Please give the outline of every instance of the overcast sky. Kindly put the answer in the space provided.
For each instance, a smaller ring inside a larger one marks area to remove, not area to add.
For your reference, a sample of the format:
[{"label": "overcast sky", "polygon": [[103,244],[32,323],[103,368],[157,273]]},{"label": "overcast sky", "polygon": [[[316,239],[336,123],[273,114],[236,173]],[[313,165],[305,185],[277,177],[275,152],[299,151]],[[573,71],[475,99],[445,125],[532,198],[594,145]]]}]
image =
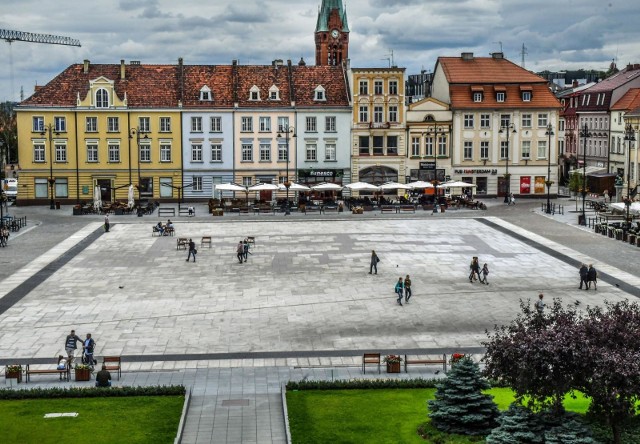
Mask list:
[{"label": "overcast sky", "polygon": [[[93,63],[119,63],[121,59],[156,64],[175,64],[180,56],[188,64],[229,64],[236,58],[243,64],[268,64],[275,59],[291,60],[296,64],[301,56],[310,64],[315,63],[313,36],[320,0],[178,0],[56,0],[4,0],[0,14],[0,29],[6,29],[67,36],[81,40],[81,48],[18,42],[0,42],[0,100],[19,100],[21,86],[27,99],[35,85],[46,84],[69,65],[88,59]],[[346,3],[350,30],[350,59],[353,67],[388,67],[391,50],[395,65],[407,68],[407,74],[431,71],[438,56],[457,56],[464,50],[482,56],[503,49],[506,57],[520,64],[522,43],[527,47],[526,68],[534,71],[585,68],[606,69],[615,57],[619,67],[640,61],[640,8],[637,0],[352,0]]]}]

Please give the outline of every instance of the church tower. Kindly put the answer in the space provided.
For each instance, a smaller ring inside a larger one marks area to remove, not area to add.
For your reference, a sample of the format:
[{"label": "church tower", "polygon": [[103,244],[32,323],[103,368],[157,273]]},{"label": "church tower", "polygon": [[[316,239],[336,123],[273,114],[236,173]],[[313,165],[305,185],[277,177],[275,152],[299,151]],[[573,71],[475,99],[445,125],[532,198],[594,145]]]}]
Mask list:
[{"label": "church tower", "polygon": [[346,11],[343,7],[342,0],[323,0],[318,16],[317,24],[315,32],[316,56],[316,65],[339,65],[348,58],[349,30]]}]

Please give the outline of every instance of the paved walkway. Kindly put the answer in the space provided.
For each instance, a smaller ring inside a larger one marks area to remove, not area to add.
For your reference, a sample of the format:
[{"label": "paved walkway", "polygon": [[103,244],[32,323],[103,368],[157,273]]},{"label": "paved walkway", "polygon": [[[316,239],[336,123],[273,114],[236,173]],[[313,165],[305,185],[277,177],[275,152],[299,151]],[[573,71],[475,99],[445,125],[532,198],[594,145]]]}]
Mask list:
[{"label": "paved walkway", "polygon": [[[569,225],[559,216],[549,218],[539,214],[535,204],[516,207],[491,206],[487,213],[463,210],[436,215],[426,214],[357,217],[350,215],[308,217],[303,215],[214,218],[204,216],[176,219],[177,234],[199,239],[202,235],[213,235],[213,249],[199,248],[197,263],[185,262],[186,252],[176,250],[175,238],[151,237],[152,218],[112,218],[112,232],[99,235],[100,218],[91,218],[58,245],[0,283],[0,329],[0,362],[49,362],[61,351],[64,335],[73,327],[80,333],[91,332],[98,341],[98,355],[122,354],[126,363],[121,385],[182,384],[193,388],[194,395],[185,433],[185,442],[237,442],[285,442],[280,388],[286,380],[362,377],[359,366],[362,351],[407,352],[434,355],[456,351],[480,353],[485,329],[512,320],[521,299],[533,299],[542,290],[547,298],[562,297],[565,303],[601,304],[604,299],[619,300],[630,296],[640,283],[632,265],[617,266],[618,251],[610,264],[602,261],[608,249],[638,254],[635,248]],[[595,262],[606,277],[596,291],[578,292],[576,262]],[[476,254],[491,267],[490,286],[468,283],[468,262]],[[396,306],[392,288],[398,277],[411,274],[415,297],[403,307]],[[236,241],[252,234],[258,241],[247,263],[238,264],[234,255]],[[367,275],[370,250],[375,249],[382,260],[378,275]],[[436,368],[416,367],[407,376],[433,376]],[[28,242],[33,232],[11,240],[15,246]],[[42,216],[44,228],[55,224],[45,212]],[[38,377],[33,385],[47,386],[46,377]],[[585,254],[584,247],[597,248],[596,255]],[[559,243],[553,236],[570,229]]]}]

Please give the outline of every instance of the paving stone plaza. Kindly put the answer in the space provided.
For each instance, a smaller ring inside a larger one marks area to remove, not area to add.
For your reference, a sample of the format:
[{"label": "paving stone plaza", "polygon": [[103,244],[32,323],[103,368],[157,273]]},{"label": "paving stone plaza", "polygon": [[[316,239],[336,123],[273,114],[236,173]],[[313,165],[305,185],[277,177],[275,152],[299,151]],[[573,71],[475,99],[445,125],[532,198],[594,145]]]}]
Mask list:
[{"label": "paving stone plaza", "polygon": [[[591,249],[603,242],[628,249],[618,256],[638,254],[630,247],[535,213],[520,207],[522,219],[536,219],[530,230],[500,214],[469,212],[440,217],[427,215],[388,217],[297,217],[225,218],[212,221],[211,217],[179,218],[175,237],[152,237],[153,218],[113,218],[111,232],[104,233],[99,219],[90,220],[1,282],[0,362],[49,362],[63,350],[63,339],[72,327],[82,336],[89,331],[97,341],[97,355],[123,355],[123,378],[115,385],[184,384],[193,390],[193,401],[188,414],[183,442],[285,442],[284,421],[280,396],[281,384],[289,379],[363,377],[359,365],[363,351],[402,352],[433,355],[459,350],[480,353],[485,330],[510,321],[518,311],[520,298],[533,300],[543,291],[548,302],[560,296],[565,304],[578,301],[585,306],[632,297],[640,285],[639,275],[614,263],[595,262],[602,276],[597,291],[579,291],[576,263],[596,261],[570,241],[563,245],[544,236],[547,225],[557,223],[592,241]],[[413,282],[413,298],[402,307],[396,305],[393,288],[398,277],[409,274]],[[490,266],[489,285],[468,282],[469,265],[473,255]],[[246,263],[237,263],[235,244],[249,235],[257,240]],[[176,249],[176,237],[191,237],[198,247],[197,262],[186,262],[187,251]],[[432,376],[436,368],[418,367],[398,377]],[[371,249],[381,257],[377,275],[368,275]],[[59,385],[55,378],[37,377],[29,387]],[[212,248],[199,245],[203,235],[212,235]],[[11,239],[13,248],[20,247],[21,235]]]}]

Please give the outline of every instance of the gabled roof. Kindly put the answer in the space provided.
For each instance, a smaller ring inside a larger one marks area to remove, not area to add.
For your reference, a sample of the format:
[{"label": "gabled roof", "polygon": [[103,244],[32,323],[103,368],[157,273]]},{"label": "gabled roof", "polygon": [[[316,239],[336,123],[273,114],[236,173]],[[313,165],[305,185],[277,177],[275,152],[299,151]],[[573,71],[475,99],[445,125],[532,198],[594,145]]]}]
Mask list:
[{"label": "gabled roof", "polygon": [[[292,68],[295,93],[296,107],[317,107],[340,106],[349,107],[350,105],[346,82],[342,66],[295,66]],[[318,101],[314,100],[314,91],[319,85],[325,89],[326,101]]]},{"label": "gabled roof", "polygon": [[640,65],[629,65],[622,70],[593,85],[593,86],[584,91],[585,94],[590,93],[605,92],[612,91],[621,86],[639,77],[640,75]]},{"label": "gabled roof", "polygon": [[[504,91],[499,91],[505,93],[505,98],[504,102],[498,102],[496,96],[496,92],[493,85],[488,85],[471,87],[468,85],[450,85],[451,109],[530,109],[553,108],[561,108],[561,104],[545,84],[533,84],[531,91],[531,100],[526,102],[522,100],[522,91],[519,85],[510,84],[504,85]],[[482,102],[474,102],[472,88],[478,89],[483,88],[483,98]]]},{"label": "gabled roof", "polygon": [[324,32],[329,31],[328,26],[329,18],[333,10],[337,10],[338,14],[343,26],[341,30],[343,32],[349,32],[347,16],[346,11],[343,7],[342,0],[323,0],[322,5],[319,12],[317,21],[316,32]]},{"label": "gabled roof", "polygon": [[[226,65],[185,65],[183,69],[184,81],[184,88],[183,105],[185,108],[196,107],[216,107],[221,108],[234,106],[233,90],[232,85],[232,66]],[[205,84],[211,90],[212,96],[212,101],[200,101],[200,91]]]},{"label": "gabled roof", "polygon": [[440,64],[449,84],[494,84],[517,83],[535,83],[548,84],[547,80],[522,68],[508,60],[503,58],[485,57],[475,57],[471,56],[468,60],[461,57],[439,57],[436,64],[436,71],[438,63]]},{"label": "gabled roof", "polygon": [[613,111],[630,111],[634,110],[640,106],[640,88],[632,88],[610,108]]},{"label": "gabled roof", "polygon": [[[290,87],[288,66],[283,65],[235,65],[237,76],[237,101],[240,107],[251,107],[268,108],[288,106],[294,101],[293,94]],[[268,100],[269,89],[274,85],[279,89],[279,101]],[[260,94],[260,101],[250,100],[250,91],[255,86],[259,87]],[[229,84],[228,87],[233,89],[233,84]]]}]

